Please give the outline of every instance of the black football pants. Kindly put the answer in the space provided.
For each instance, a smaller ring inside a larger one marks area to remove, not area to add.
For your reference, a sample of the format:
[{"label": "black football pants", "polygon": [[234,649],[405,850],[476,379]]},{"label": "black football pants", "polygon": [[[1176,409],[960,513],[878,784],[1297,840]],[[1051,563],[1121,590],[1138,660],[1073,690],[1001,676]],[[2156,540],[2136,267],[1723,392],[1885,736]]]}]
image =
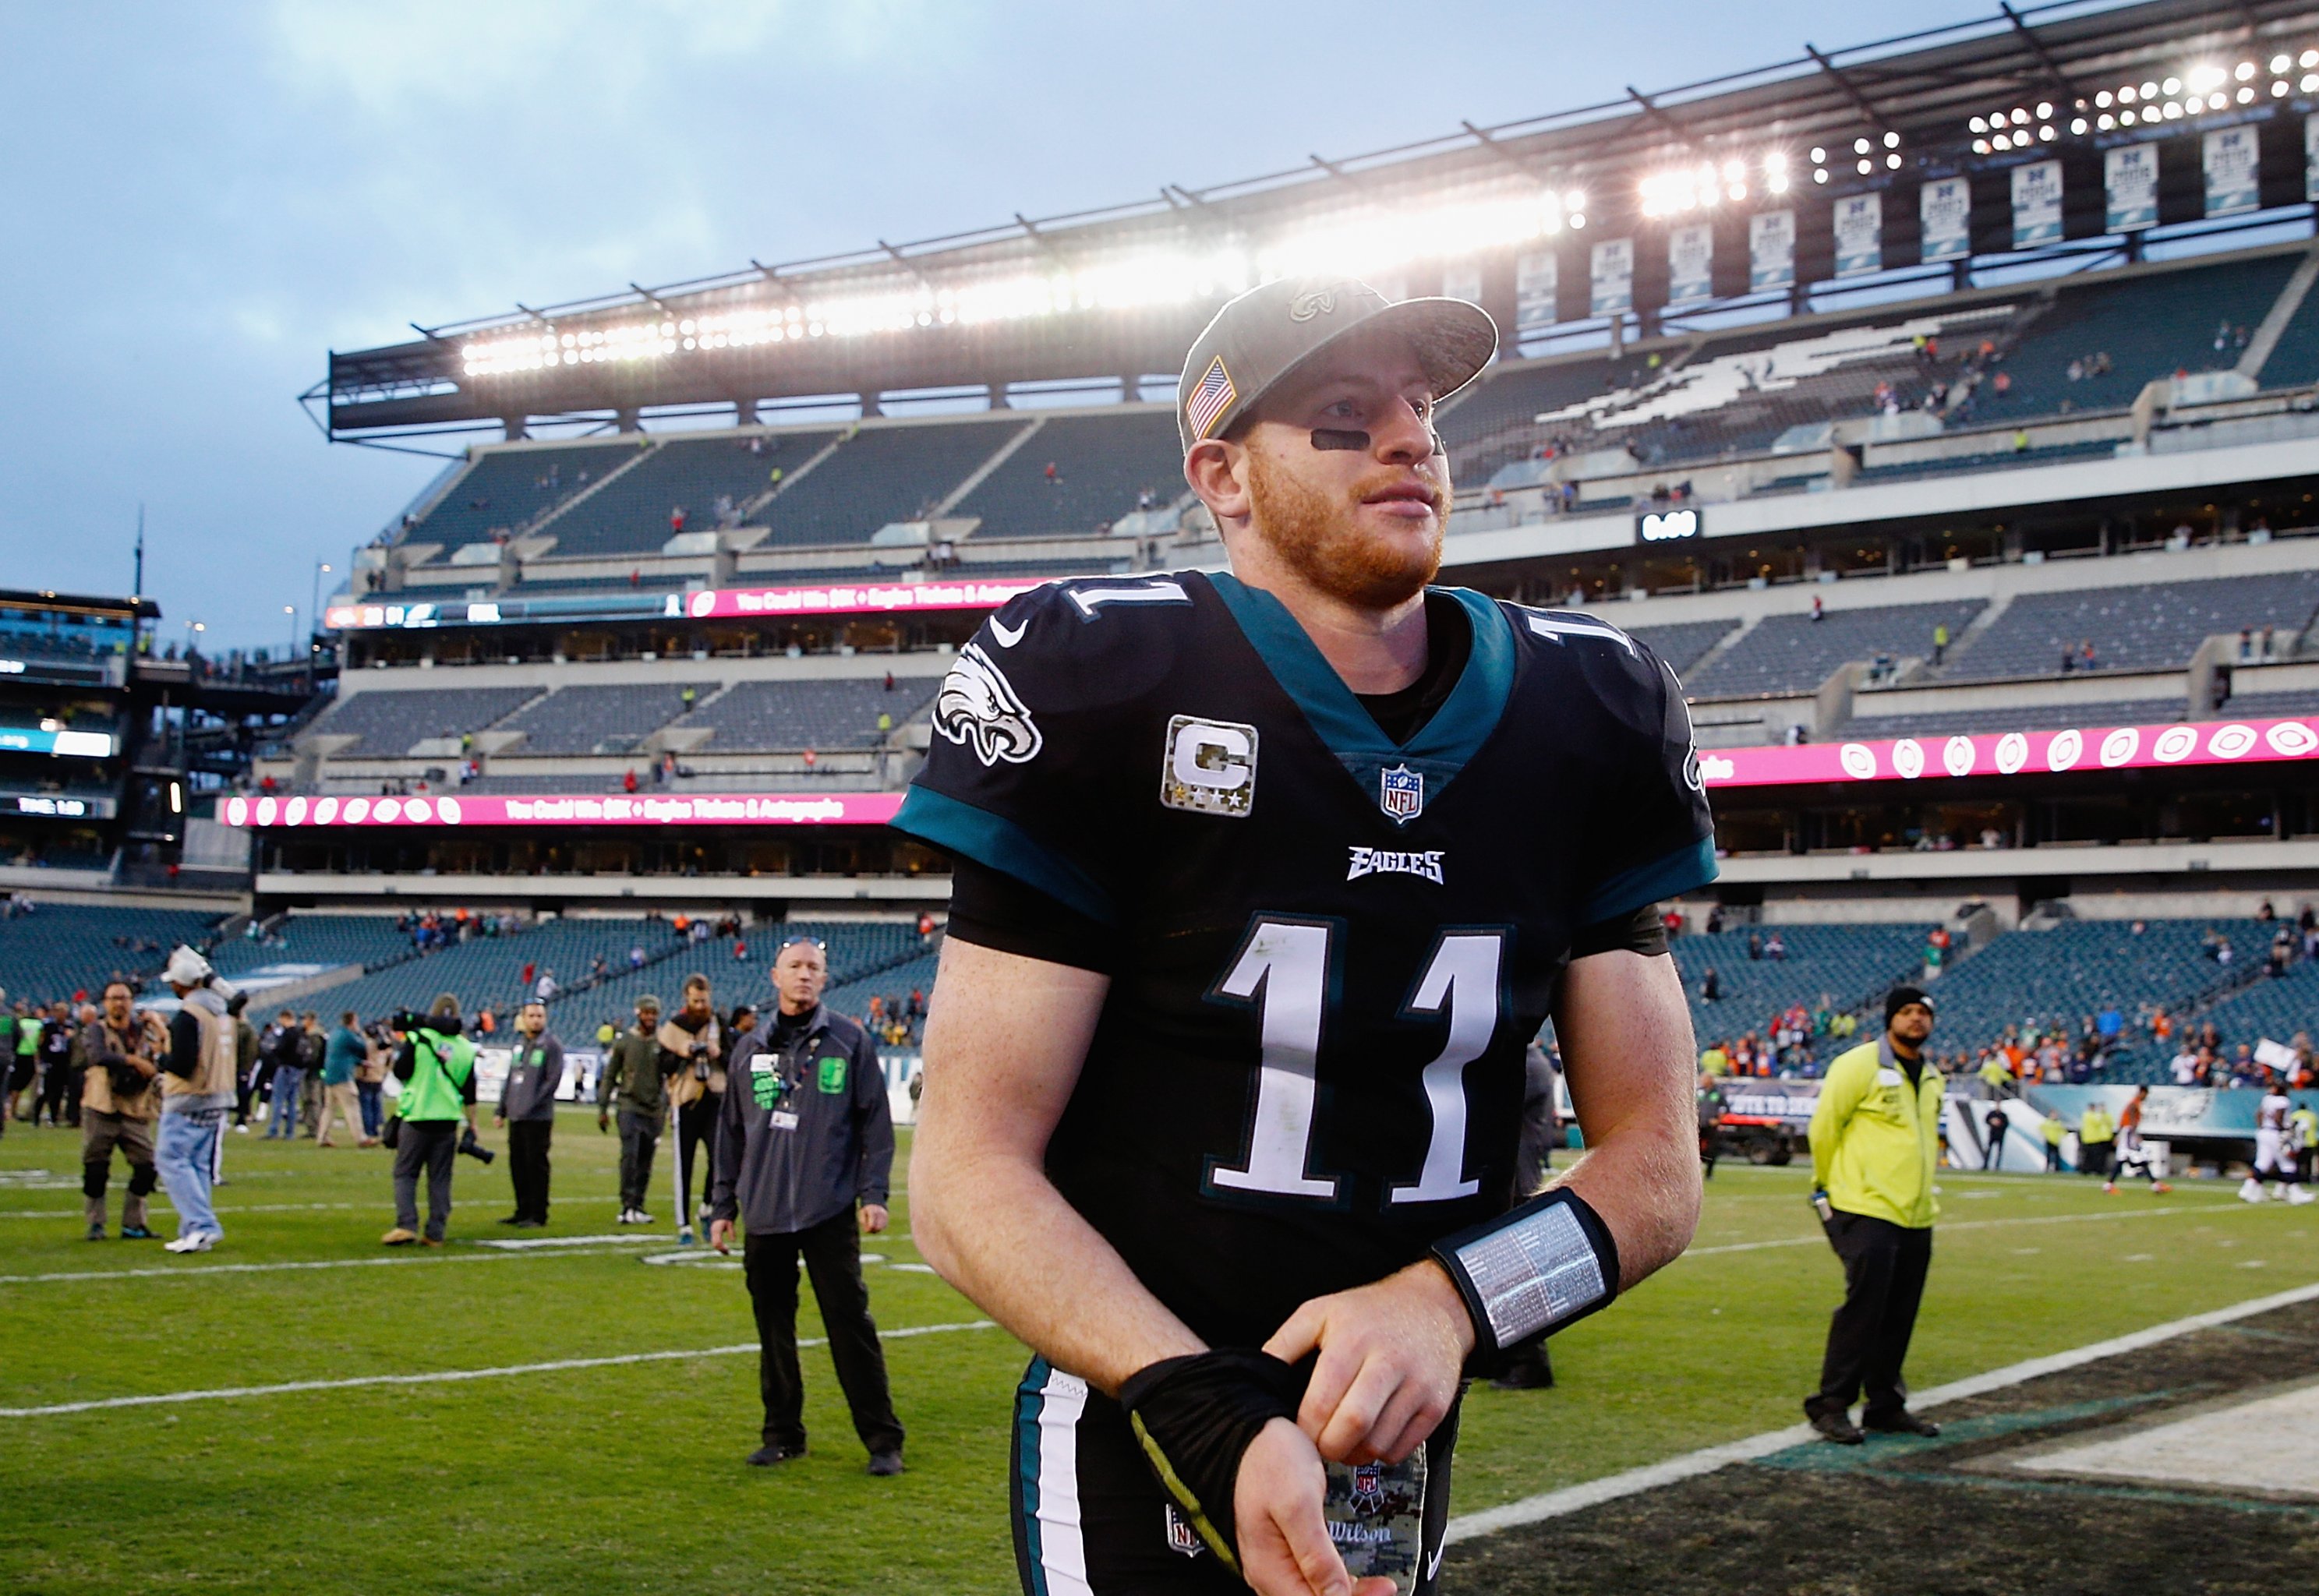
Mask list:
[{"label": "black football pants", "polygon": [[680,1226],[691,1224],[694,1213],[693,1186],[696,1168],[700,1173],[699,1202],[707,1203],[713,1180],[717,1126],[720,1116],[723,1093],[705,1092],[697,1099],[678,1108],[678,1138],[679,1179],[682,1207],[677,1218]]},{"label": "black football pants", "polygon": [[1907,1390],[1902,1371],[1928,1269],[1932,1243],[1931,1229],[1908,1229],[1874,1217],[1837,1211],[1826,1227],[1830,1241],[1845,1269],[1845,1300],[1832,1316],[1819,1389],[1805,1404],[1809,1415],[1844,1411],[1865,1391],[1864,1421],[1894,1416],[1906,1407]]},{"label": "black football pants", "polygon": [[553,1120],[508,1122],[510,1165],[517,1218],[544,1224],[547,1222],[550,1167],[549,1152],[554,1125]]},{"label": "black football pants", "polygon": [[799,1258],[810,1278],[839,1380],[859,1437],[870,1453],[901,1450],[905,1432],[891,1406],[887,1371],[862,1279],[855,1212],[851,1205],[830,1219],[802,1231],[744,1236],[744,1271],[761,1343],[761,1391],[763,1407],[762,1442],[768,1446],[800,1449],[807,1444],[802,1418],[803,1391],[796,1334]]}]

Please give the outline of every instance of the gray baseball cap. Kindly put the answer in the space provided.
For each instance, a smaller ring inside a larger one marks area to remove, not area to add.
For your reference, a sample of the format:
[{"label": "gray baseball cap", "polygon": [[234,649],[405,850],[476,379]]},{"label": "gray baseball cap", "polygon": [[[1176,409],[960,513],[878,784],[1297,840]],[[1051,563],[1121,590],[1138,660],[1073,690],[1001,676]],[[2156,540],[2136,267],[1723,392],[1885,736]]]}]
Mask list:
[{"label": "gray baseball cap", "polygon": [[1390,302],[1368,284],[1353,278],[1307,277],[1276,280],[1243,293],[1227,302],[1194,342],[1178,381],[1178,418],[1183,448],[1223,435],[1300,365],[1358,329],[1376,326],[1405,335],[1430,379],[1437,401],[1465,387],[1492,358],[1499,342],[1496,325],[1482,307],[1459,298],[1429,297]]}]

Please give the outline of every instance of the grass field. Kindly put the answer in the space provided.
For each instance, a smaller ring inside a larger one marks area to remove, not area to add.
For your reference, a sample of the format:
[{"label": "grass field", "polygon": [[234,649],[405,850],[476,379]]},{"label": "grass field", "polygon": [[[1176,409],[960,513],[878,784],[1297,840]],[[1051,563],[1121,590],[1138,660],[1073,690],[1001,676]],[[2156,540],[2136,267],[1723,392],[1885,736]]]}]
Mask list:
[{"label": "grass field", "polygon": [[[1006,1521],[1006,1427],[1024,1350],[995,1329],[939,1329],[888,1344],[912,1472],[897,1481],[868,1478],[824,1352],[806,1352],[811,1456],[771,1472],[743,1466],[759,1425],[752,1329],[737,1265],[639,1262],[672,1249],[642,1238],[505,1253],[476,1244],[506,1238],[507,1169],[461,1160],[449,1249],[417,1256],[376,1246],[391,1217],[385,1154],[230,1138],[221,1249],[176,1259],[150,1243],[80,1241],[77,1133],[12,1127],[0,1141],[0,1588],[12,1591],[1010,1591],[1015,1584]],[[1802,1172],[1723,1167],[1691,1256],[1555,1343],[1556,1391],[1471,1393],[1457,1461],[1457,1508],[1466,1512],[1796,1421],[1840,1276],[1805,1207]],[[2319,1213],[2241,1205],[2223,1182],[2108,1196],[2076,1178],[1953,1175],[1909,1375],[1920,1387],[2319,1279]],[[895,1235],[872,1241],[871,1301],[884,1331],[973,1325],[979,1313],[918,1264],[898,1182]],[[613,1236],[615,1141],[572,1114],[558,1128],[554,1237]],[[281,1391],[288,1384],[462,1372],[480,1377]],[[221,1391],[226,1396],[42,1411],[113,1399]],[[645,1361],[546,1370],[525,1366],[617,1357]]]}]

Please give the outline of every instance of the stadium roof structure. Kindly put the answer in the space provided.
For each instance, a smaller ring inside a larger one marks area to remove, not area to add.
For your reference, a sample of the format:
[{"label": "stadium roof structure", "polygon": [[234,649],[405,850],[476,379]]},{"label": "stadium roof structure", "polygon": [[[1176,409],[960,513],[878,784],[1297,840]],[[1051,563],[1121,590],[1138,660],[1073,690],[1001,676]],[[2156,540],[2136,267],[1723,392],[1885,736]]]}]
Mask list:
[{"label": "stadium roof structure", "polygon": [[2154,0],[2121,6],[2075,0],[2019,8],[2003,0],[1993,17],[1832,51],[1654,93],[1641,91],[1536,118],[1290,169],[1081,213],[790,263],[441,326],[402,344],[330,355],[328,378],[302,397],[328,437],[358,442],[499,427],[519,437],[532,421],[606,419],[733,407],[745,422],[767,406],[859,393],[873,413],[880,393],[986,388],[1002,404],[1009,383],[1124,381],[1132,399],[1143,374],[1170,372],[1216,304],[1241,287],[1279,275],[1361,275],[1391,292],[1472,293],[1509,329],[1575,324],[1602,313],[1587,292],[1596,244],[1631,239],[1632,308],[1647,331],[1670,302],[1668,232],[1708,222],[1714,233],[1712,290],[1686,311],[1764,298],[1749,274],[1750,214],[1789,210],[1797,285],[1836,275],[1833,207],[1851,195],[1880,194],[1883,260],[1915,264],[1920,190],[1944,177],[1970,180],[1970,256],[2022,257],[2008,184],[2016,167],[2059,160],[2064,197],[2059,248],[2107,232],[2101,194],[2105,150],[2158,143],[2157,222],[2195,221],[2206,214],[2198,141],[2217,128],[2252,127],[2260,144],[2263,206],[2305,202],[2304,121],[2319,99],[2319,4],[2312,0]]}]

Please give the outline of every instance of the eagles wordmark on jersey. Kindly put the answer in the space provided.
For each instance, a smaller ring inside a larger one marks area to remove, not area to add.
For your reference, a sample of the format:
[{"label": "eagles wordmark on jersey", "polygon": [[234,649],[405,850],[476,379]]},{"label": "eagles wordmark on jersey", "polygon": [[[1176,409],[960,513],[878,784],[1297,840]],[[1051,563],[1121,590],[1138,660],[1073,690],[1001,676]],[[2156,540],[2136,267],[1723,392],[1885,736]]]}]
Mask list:
[{"label": "eagles wordmark on jersey", "polygon": [[1584,614],[1538,610],[1448,589],[1472,633],[1468,661],[1445,701],[1405,743],[1392,743],[1277,600],[1230,576],[1187,573],[1053,583],[1010,601],[964,650],[936,699],[933,750],[894,825],[1028,884],[1107,930],[1112,979],[1094,1041],[1046,1156],[1049,1177],[1158,1297],[1213,1346],[1259,1346],[1304,1300],[1378,1279],[1423,1255],[1430,1242],[1508,1207],[1523,1087],[1523,1049],[1547,1016],[1575,932],[1713,879],[1711,833],[1680,684],[1645,646]]}]

